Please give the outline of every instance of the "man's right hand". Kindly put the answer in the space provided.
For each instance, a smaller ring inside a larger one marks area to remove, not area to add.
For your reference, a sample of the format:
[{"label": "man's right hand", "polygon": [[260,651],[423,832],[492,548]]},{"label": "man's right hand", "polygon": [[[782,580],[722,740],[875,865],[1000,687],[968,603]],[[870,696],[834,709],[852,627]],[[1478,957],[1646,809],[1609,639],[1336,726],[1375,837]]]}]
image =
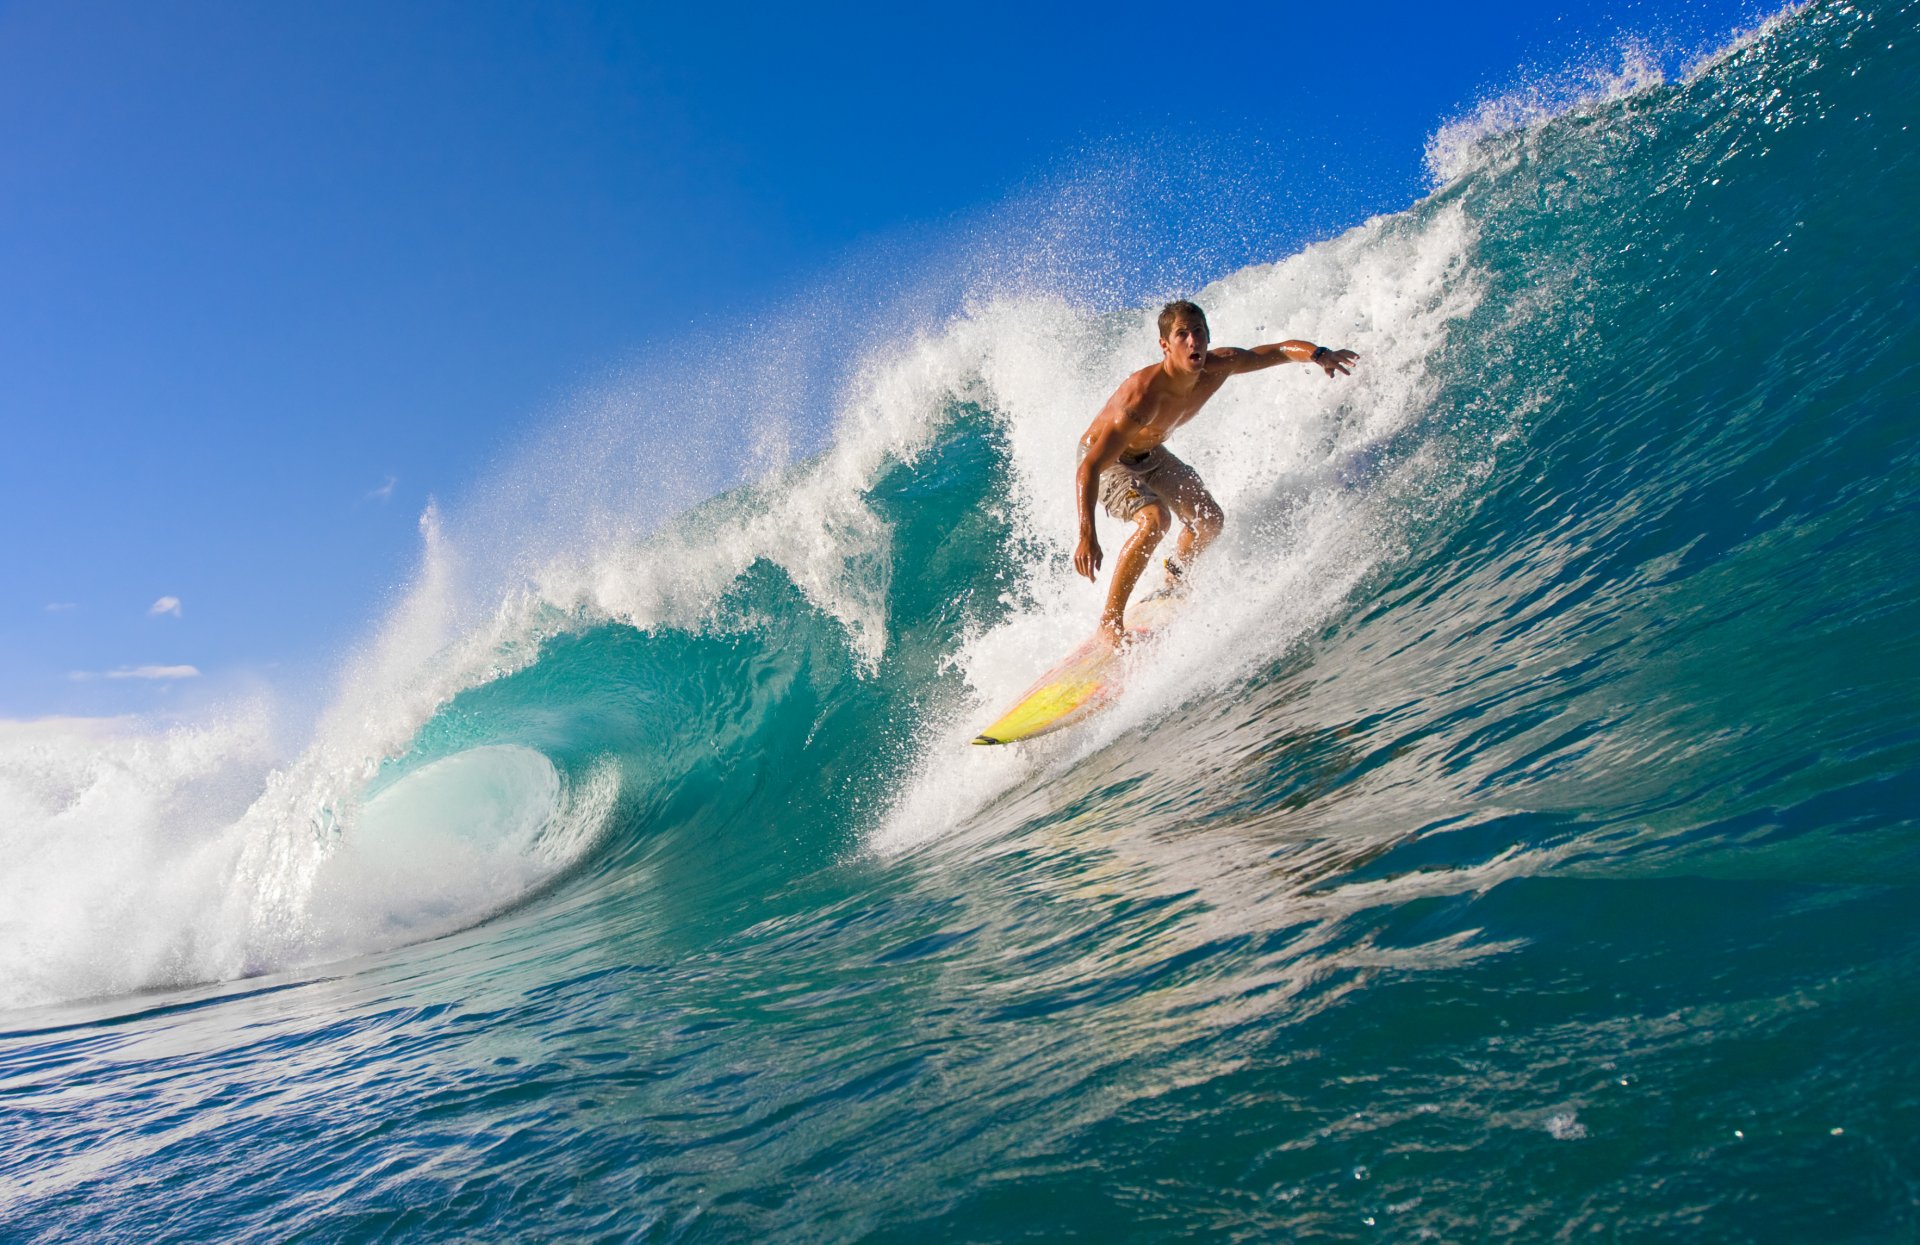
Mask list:
[{"label": "man's right hand", "polygon": [[1082,534],[1073,559],[1076,572],[1093,581],[1102,563],[1102,553],[1097,538],[1093,532],[1089,531]]}]

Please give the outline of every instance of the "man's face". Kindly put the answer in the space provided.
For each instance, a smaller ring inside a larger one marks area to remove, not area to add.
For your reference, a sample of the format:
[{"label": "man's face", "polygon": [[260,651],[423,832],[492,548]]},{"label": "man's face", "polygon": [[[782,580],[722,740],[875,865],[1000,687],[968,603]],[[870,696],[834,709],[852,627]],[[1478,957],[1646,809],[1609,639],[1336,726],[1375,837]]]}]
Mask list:
[{"label": "man's face", "polygon": [[1204,322],[1182,317],[1177,319],[1161,343],[1166,358],[1171,368],[1175,371],[1197,373],[1203,369],[1210,340],[1209,330]]}]

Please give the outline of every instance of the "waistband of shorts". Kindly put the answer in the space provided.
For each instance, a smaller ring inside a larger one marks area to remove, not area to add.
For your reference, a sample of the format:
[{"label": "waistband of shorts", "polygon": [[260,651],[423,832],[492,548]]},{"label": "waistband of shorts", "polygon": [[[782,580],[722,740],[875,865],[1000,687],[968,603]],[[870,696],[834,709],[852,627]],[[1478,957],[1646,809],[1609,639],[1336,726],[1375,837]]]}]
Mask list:
[{"label": "waistband of shorts", "polygon": [[[1121,454],[1116,464],[1131,471],[1146,465],[1157,456],[1165,451],[1164,445],[1157,445],[1136,454]],[[1077,448],[1076,460],[1085,459],[1090,447],[1084,442],[1080,442]]]}]

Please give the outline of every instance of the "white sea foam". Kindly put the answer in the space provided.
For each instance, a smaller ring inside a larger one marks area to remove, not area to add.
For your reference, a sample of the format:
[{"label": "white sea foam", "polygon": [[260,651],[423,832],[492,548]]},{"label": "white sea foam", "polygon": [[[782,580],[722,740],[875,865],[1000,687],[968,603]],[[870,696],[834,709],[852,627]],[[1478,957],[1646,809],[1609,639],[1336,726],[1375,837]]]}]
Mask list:
[{"label": "white sea foam", "polygon": [[133,720],[54,720],[0,725],[0,979],[0,1008],[59,998],[116,993],[182,975],[193,976],[211,930],[202,917],[221,900],[219,877],[230,869],[240,842],[226,831],[245,811],[273,761],[264,743],[271,733],[263,704],[235,709],[214,727],[146,730]]},{"label": "white sea foam", "polygon": [[[1107,338],[1055,327],[1046,349],[982,359],[981,376],[1005,422],[1016,482],[1013,497],[1036,545],[1057,555],[1030,569],[1017,590],[1026,603],[1003,623],[972,637],[955,659],[975,694],[925,734],[919,770],[905,782],[872,843],[881,852],[901,851],[963,823],[1009,789],[1050,767],[1062,767],[1209,689],[1225,688],[1283,652],[1350,591],[1384,550],[1380,497],[1406,495],[1409,482],[1433,466],[1416,455],[1383,473],[1376,457],[1383,443],[1419,419],[1434,383],[1429,364],[1450,325],[1472,310],[1480,295],[1469,263],[1474,237],[1465,212],[1450,206],[1421,218],[1383,218],[1280,263],[1245,269],[1200,292],[1218,343],[1251,343],[1297,337],[1355,348],[1363,358],[1352,377],[1329,381],[1316,370],[1292,367],[1235,380],[1175,440],[1175,449],[1198,469],[1228,515],[1228,529],[1197,570],[1191,605],[1134,677],[1121,704],[1066,739],[994,750],[966,746],[981,723],[1089,632],[1105,591],[1073,576],[1067,557],[1076,527],[1070,486],[1076,439],[1115,383],[1154,353],[1153,310],[1144,310]],[[1116,551],[1124,531],[1101,517],[1102,547]]]},{"label": "white sea foam", "polygon": [[311,809],[285,799],[287,772],[272,770],[258,711],[232,714],[218,726],[147,731],[125,721],[10,723],[0,729],[0,854],[0,1009],[236,976],[403,944],[457,929],[513,902],[580,857],[603,829],[619,782],[610,761],[568,784],[538,752],[484,747],[430,764],[341,815],[329,833],[316,830]]},{"label": "white sea foam", "polygon": [[1587,1126],[1578,1120],[1577,1114],[1570,1110],[1552,1113],[1545,1120],[1543,1126],[1553,1139],[1563,1141],[1572,1141],[1585,1139],[1590,1134]]},{"label": "white sea foam", "polygon": [[[211,715],[206,725],[159,727],[127,719],[0,723],[0,987],[0,1009],[238,976],[389,947],[472,923],[532,889],[583,855],[604,826],[619,782],[609,763],[573,783],[537,781],[526,756],[482,749],[414,776],[432,802],[384,792],[366,800],[367,785],[449,695],[525,660],[532,650],[509,642],[528,633],[524,604],[516,600],[470,622],[460,605],[459,568],[431,509],[422,521],[426,552],[416,582],[383,626],[345,665],[338,693],[306,746],[287,764],[272,746],[276,718],[264,699]],[[465,810],[465,830],[425,814],[435,802]]]}]

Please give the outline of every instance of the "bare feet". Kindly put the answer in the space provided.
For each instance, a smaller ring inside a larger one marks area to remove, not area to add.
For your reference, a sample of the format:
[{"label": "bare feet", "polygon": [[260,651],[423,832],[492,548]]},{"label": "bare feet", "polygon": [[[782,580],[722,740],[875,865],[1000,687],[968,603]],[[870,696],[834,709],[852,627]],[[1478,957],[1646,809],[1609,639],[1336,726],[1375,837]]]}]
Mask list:
[{"label": "bare feet", "polygon": [[1183,566],[1173,558],[1164,559],[1165,577],[1162,585],[1143,598],[1143,602],[1168,598],[1180,598],[1186,595],[1188,587]]},{"label": "bare feet", "polygon": [[1146,632],[1114,624],[1103,618],[1096,634],[1096,639],[1100,640],[1108,651],[1123,655],[1146,638]]}]

